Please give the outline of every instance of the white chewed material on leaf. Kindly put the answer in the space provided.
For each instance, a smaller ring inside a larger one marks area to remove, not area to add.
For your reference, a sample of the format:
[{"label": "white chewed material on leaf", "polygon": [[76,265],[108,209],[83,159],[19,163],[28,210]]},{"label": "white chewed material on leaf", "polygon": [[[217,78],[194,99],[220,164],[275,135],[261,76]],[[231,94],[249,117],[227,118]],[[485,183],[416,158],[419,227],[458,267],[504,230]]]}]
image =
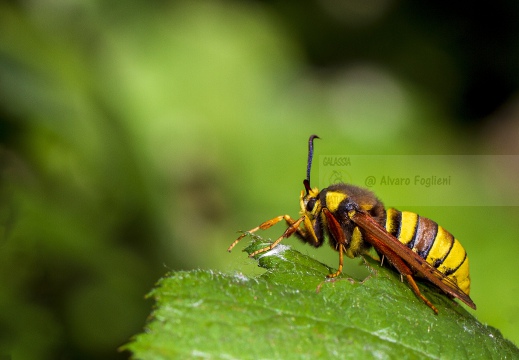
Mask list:
[{"label": "white chewed material on leaf", "polygon": [[271,250],[268,251],[263,254],[258,258],[261,258],[267,256],[276,256],[285,261],[287,260],[283,257],[283,253],[287,250],[290,249],[290,246],[279,244]]}]

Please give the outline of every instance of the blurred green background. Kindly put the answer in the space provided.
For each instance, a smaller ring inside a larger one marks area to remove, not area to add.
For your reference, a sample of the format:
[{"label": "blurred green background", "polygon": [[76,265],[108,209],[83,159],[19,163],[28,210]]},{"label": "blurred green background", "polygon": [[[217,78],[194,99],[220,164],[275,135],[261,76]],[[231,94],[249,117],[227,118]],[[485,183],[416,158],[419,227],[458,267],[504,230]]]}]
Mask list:
[{"label": "blurred green background", "polygon": [[[107,359],[128,357],[115,349],[142,330],[153,303],[143,297],[168,270],[201,268],[250,274],[257,272],[256,263],[241,252],[241,243],[231,255],[225,251],[240,230],[248,230],[266,219],[285,213],[296,216],[305,171],[308,135],[316,133],[323,139],[316,142],[316,156],[327,154],[390,155],[519,155],[519,7],[516,2],[503,0],[484,5],[438,4],[388,0],[366,2],[357,0],[275,1],[9,1],[0,3],[0,354],[12,355],[13,359]],[[506,337],[519,344],[519,220],[519,206],[499,206],[519,203],[518,163],[513,156],[496,161],[441,163],[442,169],[466,179],[466,201],[453,206],[431,206],[426,198],[405,208],[435,220],[457,236],[471,255],[472,297],[478,307],[475,317],[501,330]],[[328,246],[315,250],[292,239],[286,242],[336,267],[337,255]],[[406,188],[374,189],[387,206],[399,205]],[[346,272],[363,274],[357,260],[348,262]],[[279,237],[284,227],[280,225],[262,235]],[[434,172],[439,165],[431,162],[422,170]],[[476,196],[484,206],[472,206]]]}]

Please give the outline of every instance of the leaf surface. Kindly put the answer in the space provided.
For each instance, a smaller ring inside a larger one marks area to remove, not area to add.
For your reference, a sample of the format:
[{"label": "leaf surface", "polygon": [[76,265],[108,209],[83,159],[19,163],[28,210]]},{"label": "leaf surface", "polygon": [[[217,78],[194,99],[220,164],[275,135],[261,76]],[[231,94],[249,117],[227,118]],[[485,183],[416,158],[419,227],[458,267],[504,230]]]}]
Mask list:
[{"label": "leaf surface", "polygon": [[[325,280],[325,275],[333,271],[325,265],[284,245],[280,245],[273,250],[255,257],[267,272],[254,278],[248,278],[241,274],[227,274],[203,270],[171,273],[159,281],[158,285],[150,294],[156,301],[156,307],[144,333],[137,335],[124,349],[130,350],[136,359],[316,359],[320,358],[405,359],[490,359],[519,358],[519,349],[503,337],[498,330],[480,323],[458,303],[451,300],[433,288],[420,284],[421,290],[439,309],[439,316],[418,299],[396,273],[369,259],[365,261],[372,274],[362,282],[344,276],[331,280]],[[250,253],[267,245],[257,241],[244,250]]]}]

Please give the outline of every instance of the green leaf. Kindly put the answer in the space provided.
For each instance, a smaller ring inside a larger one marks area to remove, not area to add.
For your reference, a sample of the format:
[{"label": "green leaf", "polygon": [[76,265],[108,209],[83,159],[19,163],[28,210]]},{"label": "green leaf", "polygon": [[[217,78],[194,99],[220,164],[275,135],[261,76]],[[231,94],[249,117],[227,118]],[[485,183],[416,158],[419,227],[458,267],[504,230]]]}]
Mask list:
[{"label": "green leaf", "polygon": [[[363,281],[353,280],[344,275],[334,280],[325,280],[325,275],[331,272],[330,268],[284,245],[279,245],[273,250],[256,256],[260,265],[268,271],[252,279],[239,273],[227,274],[204,270],[180,272],[173,272],[161,280],[149,296],[153,297],[157,304],[145,332],[137,336],[122,349],[132,351],[135,359],[317,359],[350,358],[367,359],[371,358],[420,359],[490,359],[519,358],[519,349],[503,337],[498,330],[480,323],[459,304],[439,293],[436,289],[421,285],[421,291],[439,308],[439,316],[417,298],[395,272],[381,267],[371,259],[364,261],[372,274]],[[257,241],[245,249],[249,254],[269,244]]]}]

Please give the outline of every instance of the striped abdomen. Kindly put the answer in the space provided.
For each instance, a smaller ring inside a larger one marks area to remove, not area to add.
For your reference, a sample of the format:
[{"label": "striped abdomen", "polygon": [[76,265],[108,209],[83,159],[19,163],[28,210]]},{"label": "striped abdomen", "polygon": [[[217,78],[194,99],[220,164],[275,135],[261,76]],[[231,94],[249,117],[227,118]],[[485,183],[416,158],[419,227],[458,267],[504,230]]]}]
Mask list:
[{"label": "striped abdomen", "polygon": [[458,240],[451,234],[432,220],[422,217],[414,213],[405,211],[401,212],[395,209],[391,208],[386,210],[387,215],[385,228],[391,234],[426,261],[457,284],[460,289],[468,295],[470,290],[469,263],[467,255],[464,249]]}]

